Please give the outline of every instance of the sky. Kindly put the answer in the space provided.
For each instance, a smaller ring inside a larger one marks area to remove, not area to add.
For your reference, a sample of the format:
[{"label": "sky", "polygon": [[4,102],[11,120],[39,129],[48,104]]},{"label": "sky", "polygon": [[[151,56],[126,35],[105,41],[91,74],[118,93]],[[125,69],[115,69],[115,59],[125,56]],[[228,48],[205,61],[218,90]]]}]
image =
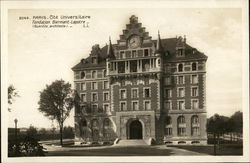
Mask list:
[{"label": "sky", "polygon": [[[16,98],[13,104],[11,105],[12,111],[8,113],[8,127],[14,127],[14,119],[17,118],[19,127],[28,127],[32,125],[39,128],[43,127],[48,128],[52,126],[52,121],[38,111],[39,92],[45,88],[46,84],[50,84],[57,79],[62,79],[73,84],[73,71],[70,69],[81,60],[89,55],[91,48],[94,44],[98,44],[102,47],[107,43],[110,35],[113,43],[116,43],[122,31],[129,22],[130,15],[136,15],[149,34],[155,40],[159,29],[162,38],[167,38],[186,35],[187,43],[202,52],[208,56],[207,65],[207,79],[206,84],[207,112],[208,118],[216,113],[227,116],[231,116],[235,112],[242,109],[242,65],[243,61],[242,38],[242,24],[241,9],[235,8],[210,8],[194,9],[174,8],[130,9],[126,9],[42,9],[23,9],[9,10],[8,20],[8,84],[13,84],[18,91],[20,97]],[[89,23],[89,28],[84,28],[79,25],[75,25],[70,28],[32,28],[31,20],[19,20],[18,16],[48,16],[52,14],[55,15],[82,15],[91,16]],[[74,123],[73,112],[71,112],[70,116],[64,124],[73,126]]]}]

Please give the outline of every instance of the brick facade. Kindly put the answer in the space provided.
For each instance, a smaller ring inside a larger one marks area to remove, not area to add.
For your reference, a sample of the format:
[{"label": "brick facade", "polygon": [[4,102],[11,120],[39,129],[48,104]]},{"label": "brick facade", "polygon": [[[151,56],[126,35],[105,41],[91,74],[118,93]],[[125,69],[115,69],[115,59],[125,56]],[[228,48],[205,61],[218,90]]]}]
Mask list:
[{"label": "brick facade", "polygon": [[132,16],[129,23],[118,41],[118,44],[112,45],[110,40],[109,45],[102,48],[97,45],[93,46],[90,56],[72,68],[75,75],[75,88],[79,94],[81,101],[80,107],[75,109],[75,127],[76,135],[75,139],[77,143],[88,141],[113,141],[117,138],[122,139],[147,139],[154,138],[158,143],[181,144],[206,144],[207,139],[206,128],[206,101],[205,96],[206,92],[205,88],[206,76],[206,63],[207,57],[186,43],[186,38],[179,37],[177,38],[161,39],[158,33],[158,40],[153,40],[138,21],[138,17]]}]

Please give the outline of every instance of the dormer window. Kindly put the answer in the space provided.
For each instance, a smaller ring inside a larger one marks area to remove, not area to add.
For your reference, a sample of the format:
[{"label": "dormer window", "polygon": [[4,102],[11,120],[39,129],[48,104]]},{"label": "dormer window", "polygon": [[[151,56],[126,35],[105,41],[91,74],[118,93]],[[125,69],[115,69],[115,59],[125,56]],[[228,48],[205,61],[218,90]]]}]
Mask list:
[{"label": "dormer window", "polygon": [[97,58],[95,57],[92,58],[92,63],[95,64],[97,64]]},{"label": "dormer window", "polygon": [[177,51],[177,57],[181,57],[184,56],[184,49],[182,48],[178,48]]},{"label": "dormer window", "polygon": [[183,72],[183,64],[179,64],[178,67],[178,72]]}]

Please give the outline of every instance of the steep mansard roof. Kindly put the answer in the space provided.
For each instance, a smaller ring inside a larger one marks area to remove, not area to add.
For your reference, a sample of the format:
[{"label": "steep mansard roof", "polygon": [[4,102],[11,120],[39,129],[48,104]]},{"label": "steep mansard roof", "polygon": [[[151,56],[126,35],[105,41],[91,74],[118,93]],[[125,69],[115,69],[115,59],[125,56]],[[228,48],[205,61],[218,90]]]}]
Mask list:
[{"label": "steep mansard roof", "polygon": [[[185,53],[185,57],[176,57],[176,48],[177,38],[170,38],[166,39],[161,39],[161,43],[163,48],[166,53],[167,51],[169,55],[166,57],[165,58],[165,62],[174,62],[187,60],[202,59],[206,60],[207,58],[207,56],[197,50],[194,51],[196,52],[193,52],[194,48],[187,44],[186,45]],[[106,64],[106,60],[107,56],[108,45],[107,45],[102,48],[101,49],[99,60],[98,64],[94,64],[91,62],[91,58],[90,56],[85,59],[83,59],[76,65],[72,68],[73,71],[90,68],[105,68]],[[115,50],[117,46],[116,44],[115,44],[113,45],[112,45]],[[153,43],[156,45],[157,40],[153,40]]]}]

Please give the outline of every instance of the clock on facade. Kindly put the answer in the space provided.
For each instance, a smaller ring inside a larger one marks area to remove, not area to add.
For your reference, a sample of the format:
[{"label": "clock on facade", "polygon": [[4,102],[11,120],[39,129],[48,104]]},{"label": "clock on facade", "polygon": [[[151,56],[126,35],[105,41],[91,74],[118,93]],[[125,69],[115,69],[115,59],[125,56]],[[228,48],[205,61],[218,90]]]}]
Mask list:
[{"label": "clock on facade", "polygon": [[128,43],[130,48],[136,48],[140,46],[141,41],[139,36],[133,36],[129,39]]}]

